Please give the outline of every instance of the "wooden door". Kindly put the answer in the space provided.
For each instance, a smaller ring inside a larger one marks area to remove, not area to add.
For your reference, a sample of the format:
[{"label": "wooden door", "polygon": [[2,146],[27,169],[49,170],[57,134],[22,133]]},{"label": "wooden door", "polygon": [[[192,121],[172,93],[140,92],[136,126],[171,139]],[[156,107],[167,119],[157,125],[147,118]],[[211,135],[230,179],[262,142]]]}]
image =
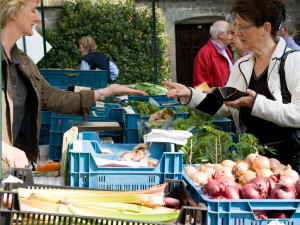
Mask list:
[{"label": "wooden door", "polygon": [[210,37],[209,29],[212,24],[176,24],[175,27],[176,49],[176,66],[177,82],[189,86],[193,86],[193,76],[194,60],[200,48],[201,48],[206,44]]}]

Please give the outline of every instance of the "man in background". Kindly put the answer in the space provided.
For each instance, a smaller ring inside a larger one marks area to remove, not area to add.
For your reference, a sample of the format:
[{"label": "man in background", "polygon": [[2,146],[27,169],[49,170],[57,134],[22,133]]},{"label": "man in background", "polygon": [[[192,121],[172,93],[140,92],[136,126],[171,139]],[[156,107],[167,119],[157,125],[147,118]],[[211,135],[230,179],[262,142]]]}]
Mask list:
[{"label": "man in background", "polygon": [[231,53],[227,47],[229,43],[227,31],[229,23],[225,21],[216,21],[210,28],[211,39],[208,42],[208,43],[199,50],[195,59],[194,63],[193,86],[196,87],[205,82],[207,83],[209,87],[223,87],[229,75],[234,63]]},{"label": "man in background", "polygon": [[288,47],[294,50],[300,50],[300,46],[294,42],[293,37],[292,37],[294,33],[295,29],[294,25],[294,21],[292,17],[288,15],[286,15],[286,17],[285,21],[283,25],[279,30],[277,34],[285,39],[287,46]]}]

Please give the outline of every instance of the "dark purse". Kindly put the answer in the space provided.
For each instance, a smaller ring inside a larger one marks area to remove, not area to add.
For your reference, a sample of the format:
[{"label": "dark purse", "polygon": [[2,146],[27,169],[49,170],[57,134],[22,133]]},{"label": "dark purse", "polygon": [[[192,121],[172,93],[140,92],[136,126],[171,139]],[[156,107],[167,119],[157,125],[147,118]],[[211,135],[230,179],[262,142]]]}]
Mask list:
[{"label": "dark purse", "polygon": [[[292,128],[288,128],[288,132],[291,133],[290,138],[290,139],[292,150],[293,157],[295,166],[300,170],[300,132],[298,127],[298,129]],[[285,61],[287,57],[288,54],[293,52],[296,50],[292,50],[285,52],[281,58],[281,60],[279,70],[280,80],[281,84],[281,88],[283,103],[286,104],[290,103],[291,101],[291,95],[289,91],[288,90],[286,83],[284,67]]]}]

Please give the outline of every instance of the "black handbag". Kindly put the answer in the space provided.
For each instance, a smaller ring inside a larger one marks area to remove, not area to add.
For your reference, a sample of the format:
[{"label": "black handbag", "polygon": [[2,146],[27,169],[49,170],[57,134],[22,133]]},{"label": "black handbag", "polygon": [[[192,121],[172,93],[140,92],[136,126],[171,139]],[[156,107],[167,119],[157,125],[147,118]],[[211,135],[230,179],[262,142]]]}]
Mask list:
[{"label": "black handbag", "polygon": [[[297,51],[295,50],[291,50],[286,52],[282,55],[280,64],[279,71],[281,86],[281,90],[283,102],[285,104],[287,104],[291,102],[291,95],[287,87],[286,83],[284,67],[285,61],[287,57],[288,54]],[[300,133],[299,128],[297,129],[292,128],[288,128],[289,130],[287,131],[291,133],[290,138],[291,145],[292,149],[293,158],[294,162],[293,162],[296,167],[297,165],[298,170],[300,170]]]}]

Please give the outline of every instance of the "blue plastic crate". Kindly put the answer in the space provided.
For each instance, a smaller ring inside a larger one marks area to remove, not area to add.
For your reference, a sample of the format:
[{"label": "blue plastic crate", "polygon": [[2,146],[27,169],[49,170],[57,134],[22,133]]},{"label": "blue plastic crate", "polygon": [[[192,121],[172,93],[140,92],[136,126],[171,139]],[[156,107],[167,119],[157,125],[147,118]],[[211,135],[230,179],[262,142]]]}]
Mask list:
[{"label": "blue plastic crate", "polygon": [[224,118],[220,119],[215,119],[215,120],[214,124],[220,127],[223,131],[227,132],[231,132],[231,120],[227,118]]},{"label": "blue plastic crate", "polygon": [[[171,152],[171,143],[152,143],[149,150],[150,154],[150,158],[154,158],[159,160],[158,166],[154,167],[98,167],[96,163],[97,159],[116,159],[124,152],[131,151],[136,144],[102,144],[98,141],[78,140],[76,142],[76,150],[73,149],[75,142],[71,143],[70,142],[68,156],[68,177],[70,186],[102,189],[119,190],[140,190],[149,188],[152,186],[160,184],[166,179],[182,179],[182,173],[183,153]],[[101,154],[101,148],[109,149],[115,153],[113,154]],[[78,151],[78,145],[82,146],[82,151]]]},{"label": "blue plastic crate", "polygon": [[[271,221],[278,220],[279,224],[289,225],[293,225],[300,224],[300,199],[291,200],[291,199],[286,200],[282,199],[243,199],[235,200],[229,199],[221,200],[209,199],[197,185],[183,172],[183,178],[188,184],[187,188],[190,193],[195,201],[199,203],[204,203],[208,208],[207,225],[268,225]],[[270,218],[266,220],[258,219],[255,218],[254,213],[255,210],[282,210],[291,212],[291,217],[284,219],[278,219]]]},{"label": "blue plastic crate", "polygon": [[[126,114],[125,134],[125,142],[128,143],[136,143],[143,142],[143,128],[146,128],[142,125],[149,120],[150,116],[141,116],[141,115],[137,113],[135,114]],[[188,117],[187,113],[175,113],[172,120],[173,121],[178,118],[188,119],[186,118]]]},{"label": "blue plastic crate", "polygon": [[39,145],[49,145],[50,139],[50,126],[51,128],[50,124],[45,124],[43,125],[42,123],[40,130]]},{"label": "blue plastic crate", "polygon": [[51,122],[51,112],[49,111],[42,111],[41,114],[41,126],[40,130],[39,145],[49,145],[50,134]]},{"label": "blue plastic crate", "polygon": [[[63,136],[65,132],[71,128],[75,122],[83,122],[83,117],[77,116],[71,116],[69,115],[52,113],[51,118],[51,125],[49,147],[49,159],[56,161],[58,161],[61,159],[62,149]],[[107,122],[112,121],[119,122],[119,123],[123,131],[111,131],[107,130],[98,132],[99,136],[108,137],[112,137],[115,143],[122,143],[124,139],[124,133],[123,135],[125,120],[125,111],[121,108],[109,108],[109,107],[102,112],[92,111],[88,120],[88,122],[102,122],[106,121]]]},{"label": "blue plastic crate", "polygon": [[40,69],[40,72],[50,85],[55,86],[61,89],[67,89],[68,86],[79,86],[90,87],[94,89],[104,88],[107,87],[107,71],[93,70],[70,70],[48,69]]},{"label": "blue plastic crate", "polygon": [[51,112],[49,111],[41,111],[41,123],[44,124],[51,124]]}]

